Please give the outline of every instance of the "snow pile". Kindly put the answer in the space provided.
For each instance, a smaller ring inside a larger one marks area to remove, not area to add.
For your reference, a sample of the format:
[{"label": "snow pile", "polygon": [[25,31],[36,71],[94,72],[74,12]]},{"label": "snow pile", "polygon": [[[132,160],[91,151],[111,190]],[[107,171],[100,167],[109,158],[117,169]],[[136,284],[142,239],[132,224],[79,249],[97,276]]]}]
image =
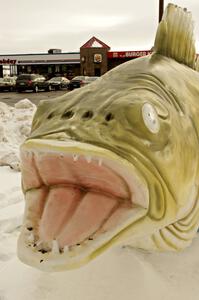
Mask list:
[{"label": "snow pile", "polygon": [[21,174],[12,170],[7,166],[3,167],[0,167],[0,228],[0,269],[5,266],[5,264],[13,258],[16,254],[16,242],[18,235],[20,226],[22,222],[22,218],[24,209],[24,204],[23,195],[21,189]]},{"label": "snow pile", "polygon": [[20,170],[19,147],[22,142],[27,138],[30,132],[32,120],[34,114],[36,110],[36,106],[32,102],[27,99],[24,99],[16,103],[14,107],[9,106],[1,101],[0,104],[0,166],[4,166],[8,165],[13,169],[18,171]]}]

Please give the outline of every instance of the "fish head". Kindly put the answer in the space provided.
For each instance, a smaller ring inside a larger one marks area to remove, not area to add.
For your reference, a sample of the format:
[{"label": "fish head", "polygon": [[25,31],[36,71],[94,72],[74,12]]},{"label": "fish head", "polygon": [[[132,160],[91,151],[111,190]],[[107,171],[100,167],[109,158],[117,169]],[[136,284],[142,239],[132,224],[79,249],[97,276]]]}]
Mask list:
[{"label": "fish head", "polygon": [[[144,241],[145,249],[150,249],[154,237],[163,229],[167,230],[166,235],[170,237],[168,244],[177,250],[179,245],[193,238],[194,231],[197,227],[197,219],[198,167],[198,144],[198,130],[194,120],[197,118],[196,99],[198,100],[198,90],[192,86],[198,84],[196,56],[193,34],[193,24],[190,13],[185,9],[169,4],[158,27],[152,54],[123,64],[113,69],[91,84],[51,101],[44,101],[39,105],[33,121],[31,134],[21,147],[22,186],[25,196],[25,208],[24,221],[18,243],[18,256],[25,263],[45,271],[58,271],[78,267],[86,263],[112,245],[116,244],[140,246],[140,240]],[[170,226],[183,219],[179,226]]]},{"label": "fish head", "polygon": [[[151,235],[154,231],[167,225],[174,221],[187,200],[186,196],[190,193],[191,181],[195,175],[195,169],[186,170],[185,160],[189,159],[182,151],[187,135],[179,135],[183,125],[182,116],[177,108],[168,102],[171,96],[166,93],[160,82],[151,72],[147,73],[142,71],[150,66],[150,57],[145,57],[125,64],[109,72],[93,83],[76,91],[70,92],[57,99],[41,102],[34,117],[30,136],[21,147],[22,183],[26,205],[23,225],[18,244],[18,256],[24,262],[45,271],[58,271],[78,267],[86,263],[114,244],[126,244],[130,241]],[[190,158],[194,151],[193,142],[190,137]],[[186,123],[185,131],[188,135],[190,128]]]}]

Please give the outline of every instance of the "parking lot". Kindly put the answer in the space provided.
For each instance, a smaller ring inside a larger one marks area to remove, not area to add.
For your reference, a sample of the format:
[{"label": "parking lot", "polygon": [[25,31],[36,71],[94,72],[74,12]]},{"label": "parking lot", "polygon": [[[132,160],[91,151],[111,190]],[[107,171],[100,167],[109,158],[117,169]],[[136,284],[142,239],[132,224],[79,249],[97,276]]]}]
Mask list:
[{"label": "parking lot", "polygon": [[14,106],[14,104],[23,99],[28,99],[34,103],[34,104],[38,105],[38,104],[40,100],[51,99],[56,98],[64,94],[70,92],[66,90],[59,90],[61,91],[42,92],[42,91],[37,93],[29,92],[24,92],[20,93],[14,92],[0,92],[0,102],[3,102],[9,105]]}]

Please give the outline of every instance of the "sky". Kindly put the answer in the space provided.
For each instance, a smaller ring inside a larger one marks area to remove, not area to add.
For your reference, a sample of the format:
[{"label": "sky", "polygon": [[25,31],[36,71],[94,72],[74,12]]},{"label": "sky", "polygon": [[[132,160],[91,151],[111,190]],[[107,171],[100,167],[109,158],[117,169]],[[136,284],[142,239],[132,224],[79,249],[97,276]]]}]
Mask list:
[{"label": "sky", "polygon": [[[79,48],[93,36],[94,36],[110,46],[111,51],[142,50],[150,50],[153,44],[158,23],[159,5],[159,0],[105,0],[97,1],[91,0],[77,1],[67,0],[9,0],[11,1],[0,0],[1,13],[0,22],[0,54],[46,53],[51,48],[57,48],[62,50],[62,52],[79,52]],[[186,7],[192,12],[195,23],[195,35],[197,52],[199,53],[199,0],[176,0],[172,2],[182,7]],[[164,8],[169,1],[164,0]]]}]

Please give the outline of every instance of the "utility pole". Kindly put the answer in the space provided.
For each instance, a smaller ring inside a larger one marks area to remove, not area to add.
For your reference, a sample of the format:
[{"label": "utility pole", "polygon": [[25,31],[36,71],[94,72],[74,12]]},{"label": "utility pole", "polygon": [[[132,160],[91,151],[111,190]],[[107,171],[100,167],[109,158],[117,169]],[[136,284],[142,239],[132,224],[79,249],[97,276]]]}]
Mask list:
[{"label": "utility pole", "polygon": [[159,0],[159,23],[161,21],[164,9],[164,0]]}]

